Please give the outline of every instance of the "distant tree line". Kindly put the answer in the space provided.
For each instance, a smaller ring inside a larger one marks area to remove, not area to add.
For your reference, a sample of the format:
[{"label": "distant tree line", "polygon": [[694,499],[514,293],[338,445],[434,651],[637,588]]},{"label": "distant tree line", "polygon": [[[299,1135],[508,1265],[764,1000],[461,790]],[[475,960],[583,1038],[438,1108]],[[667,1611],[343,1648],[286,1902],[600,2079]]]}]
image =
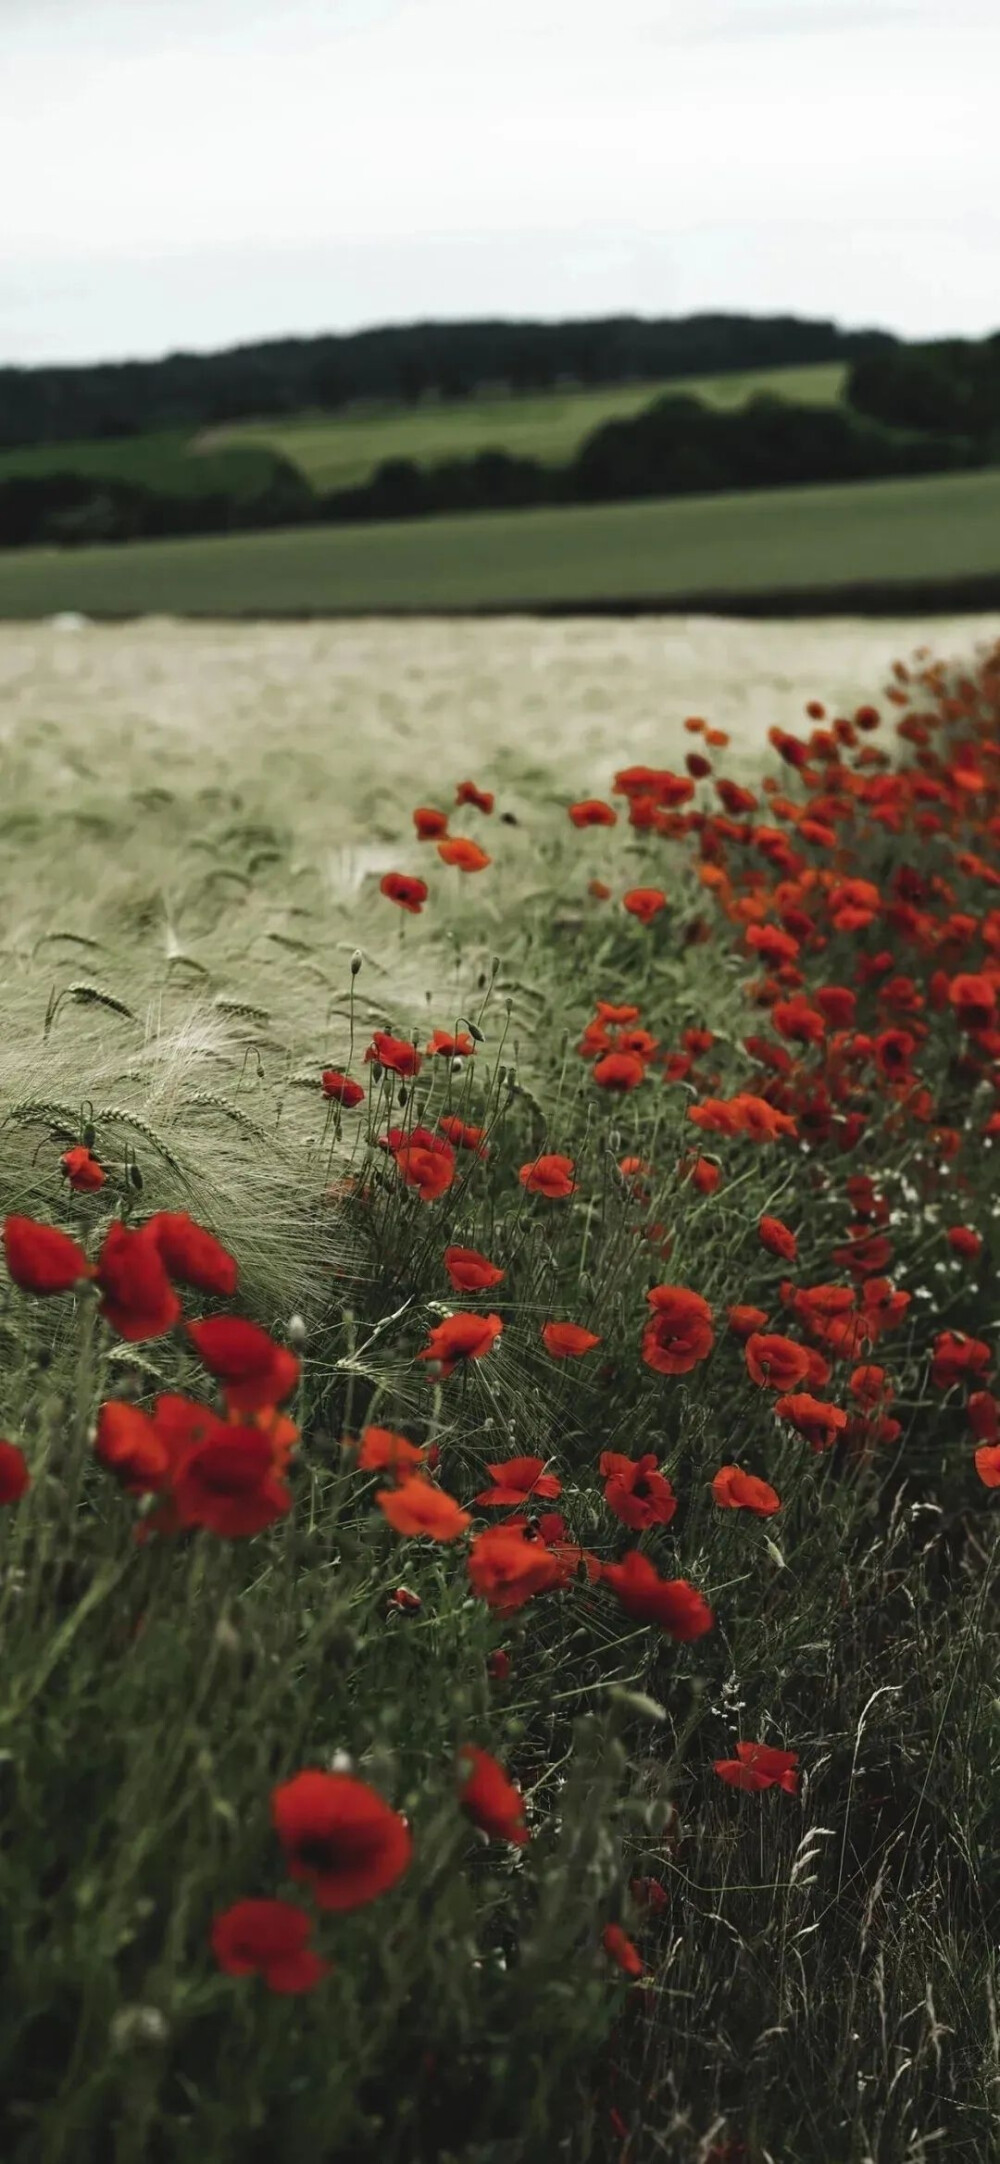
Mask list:
[{"label": "distant tree line", "polygon": [[113,476],[63,471],[0,478],[0,547],[21,547],[34,544],[66,546],[262,529],[304,523],[317,516],[318,500],[305,478],[291,462],[276,458],[272,463],[266,484],[254,492],[221,489],[187,493],[162,490]]},{"label": "distant tree line", "polygon": [[[760,394],[741,407],[720,411],[689,395],[666,392],[633,417],[608,421],[588,435],[569,464],[554,466],[492,449],[426,466],[403,458],[386,461],[359,486],[319,494],[289,460],[270,455],[257,487],[211,488],[199,496],[118,477],[63,470],[0,479],[0,545],[17,547],[42,542],[64,545],[271,527],[311,522],[351,523],[480,510],[620,501],[956,470],[1000,462],[1000,334],[981,342],[961,341],[864,351],[851,364],[846,404],[814,407]],[[728,319],[693,319],[684,326],[631,325],[632,329],[699,335],[702,366],[712,341],[704,325]],[[551,326],[497,326],[499,331],[542,334]],[[562,326],[581,335],[611,326]],[[754,333],[772,335],[775,326],[752,324]],[[370,333],[371,340],[412,334]]]},{"label": "distant tree line", "polygon": [[693,397],[669,393],[632,418],[607,422],[585,439],[571,463],[560,468],[493,449],[424,467],[404,458],[385,461],[363,485],[318,495],[287,462],[279,461],[266,488],[250,496],[164,494],[136,484],[63,473],[0,482],[0,546],[45,542],[63,545],[321,522],[341,524],[426,517],[433,514],[622,501],[928,473],[982,466],[991,454],[984,437],[887,427],[843,407],[811,407],[761,395],[738,409],[714,410]]},{"label": "distant tree line", "polygon": [[324,337],[270,341],[208,354],[176,353],[156,361],[0,369],[0,445],[8,447],[134,434],[178,427],[193,430],[246,418],[286,416],[308,408],[335,410],[360,399],[412,403],[428,397],[463,398],[491,385],[522,393],[549,389],[565,381],[596,386],[860,358],[896,347],[892,335],[878,331],[846,332],[830,321],[706,314],[677,319],[626,317],[554,323],[495,321],[413,324]]},{"label": "distant tree line", "polygon": [[849,372],[847,394],[852,407],[879,422],[908,429],[949,431],[1000,445],[1000,336],[1000,332],[979,342],[954,340],[869,353],[857,359]]}]

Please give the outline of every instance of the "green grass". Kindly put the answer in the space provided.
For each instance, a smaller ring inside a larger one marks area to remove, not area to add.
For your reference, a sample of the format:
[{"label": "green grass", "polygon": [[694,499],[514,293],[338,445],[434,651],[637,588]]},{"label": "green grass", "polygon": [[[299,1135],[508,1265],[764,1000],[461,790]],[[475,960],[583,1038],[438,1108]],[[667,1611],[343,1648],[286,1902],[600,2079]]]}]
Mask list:
[{"label": "green grass", "polygon": [[201,440],[209,447],[248,444],[272,446],[299,467],[318,490],[352,487],[365,481],[382,461],[405,457],[423,466],[450,458],[469,458],[484,449],[498,449],[553,465],[567,464],[585,437],[605,421],[633,417],[661,394],[690,393],[721,409],[739,406],[756,393],[769,392],[799,402],[829,404],[839,400],[847,370],[842,362],[628,385],[598,390],[564,390],[516,397],[478,396],[465,401],[426,403],[416,407],[354,408],[343,413],[304,415],[290,420],[241,423],[206,432]]},{"label": "green grass", "polygon": [[236,442],[203,449],[192,441],[188,431],[173,430],[132,437],[51,444],[0,450],[0,481],[20,476],[37,477],[53,474],[75,473],[145,486],[170,495],[198,497],[220,491],[246,498],[260,493],[266,486],[275,462],[275,448],[263,442]]},{"label": "green grass", "polygon": [[[989,1054],[936,999],[937,972],[989,966],[989,824],[1000,801],[996,672],[953,731],[975,789],[903,785],[898,832],[833,765],[822,776],[838,849],[786,830],[811,871],[837,865],[921,901],[908,934],[890,916],[842,929],[822,876],[797,887],[802,993],[853,984],[861,1046],[792,1044],[787,1100],[809,1125],[809,1150],[696,1130],[693,1102],[777,1086],[743,1039],[775,1032],[738,927],[696,878],[697,847],[628,824],[576,833],[565,813],[582,780],[574,760],[475,769],[499,794],[493,818],[451,809],[470,756],[458,704],[427,741],[390,713],[395,750],[368,779],[380,860],[428,879],[426,914],[403,922],[368,876],[338,880],[337,734],[315,719],[305,748],[251,658],[219,733],[198,727],[189,683],[138,665],[132,726],[73,707],[88,641],[60,651],[62,720],[19,663],[0,803],[1,1208],[60,1224],[97,1253],[111,1217],[187,1208],[228,1243],[242,1274],[230,1306],[301,1349],[290,1514],[247,1540],[202,1529],[135,1542],[144,1505],[94,1455],[98,1404],[217,1392],[182,1330],[125,1341],[96,1315],[94,1288],[38,1300],[0,1276],[0,1431],[25,1453],[32,1485],[0,1510],[0,2155],[20,2164],[622,2164],[684,2164],[995,2164],[999,1976],[998,1509],[976,1475],[965,1388],[930,1379],[930,1348],[944,1328],[994,1342],[995,1151],[984,1147]],[[465,1551],[392,1532],[344,1439],[372,1422],[438,1448],[437,1480],[472,1509],[495,1460],[538,1450],[558,1479],[569,1536],[606,1562],[634,1549],[711,1600],[714,1627],[686,1643],[632,1614],[582,1571],[506,1616],[469,1589]],[[270,1791],[302,1767],[344,1764],[412,1826],[413,1862],[397,1884],[351,1911],[315,1911],[310,1884],[289,1877],[270,1819]],[[849,1174],[871,1174],[908,1310],[878,1341],[901,1433],[874,1443],[852,1391],[853,1354],[785,1304],[784,1280],[823,1286],[851,1275]],[[756,1301],[780,1330],[829,1350],[832,1371],[815,1392],[859,1421],[848,1448],[815,1452],[751,1378],[726,1309]],[[330,1971],[310,1996],[273,1997],[259,1976],[222,1974],[208,1946],[212,1916],[242,1896],[282,1897],[307,1910]],[[451,1293],[441,1259],[447,1241],[481,1248],[501,1265],[502,1338],[488,1358],[437,1385],[417,1355],[443,1311],[479,1304]],[[378,1145],[389,1125],[436,1121],[446,1106],[490,1128],[489,1159],[465,1158],[448,1193],[424,1204]],[[596,999],[635,1001],[652,1036],[648,1071],[628,1097],[609,1098],[575,1048]],[[455,1753],[471,1741],[497,1756],[527,1800],[528,1846],[485,1839],[458,1809]],[[712,1308],[715,1340],[682,1372],[656,1372],[640,1354],[650,1285],[688,1286]],[[911,1056],[929,1105],[876,1073],[869,1043],[893,1011],[876,956],[890,937],[923,1002]],[[480,1034],[462,1072],[429,1058],[406,1096],[362,1058],[373,1027],[420,1038],[468,1019]],[[679,1499],[675,1518],[636,1531],[611,1513],[598,1456],[654,1454]],[[714,859],[755,914],[788,915],[788,867],[716,830]],[[798,1793],[737,1794],[713,1770],[745,1738],[798,1753]],[[465,881],[412,836],[410,805],[439,803],[494,859]],[[716,1506],[709,1483],[728,1459],[774,1484],[782,1509],[768,1520]],[[572,1156],[577,1186],[561,1201],[526,1196],[517,1171],[546,1146]],[[109,1179],[97,1196],[67,1192],[59,1155],[88,1123]],[[370,1100],[331,1121],[317,1084],[326,1063],[362,1077]],[[549,1318],[577,1320],[603,1343],[560,1366],[539,1340]],[[633,1988],[601,1951],[609,1922],[637,1940],[646,1974]],[[663,883],[671,899],[645,930],[620,905],[625,889]],[[757,1237],[764,1212],[793,1227],[800,1252],[791,1271]],[[663,1078],[689,1024],[715,1033],[687,1077]],[[959,1261],[944,1236],[959,1221],[985,1235],[982,1262]],[[606,719],[604,790],[637,748]],[[714,1195],[686,1177],[694,1146],[722,1167]],[[799,803],[813,785],[782,765],[781,792]],[[921,711],[942,698],[929,675],[909,687]],[[631,1890],[651,1877],[666,1899],[653,1912]],[[371,693],[355,654],[357,714]],[[847,1149],[846,1109],[868,1123]]]},{"label": "green grass", "polygon": [[1000,572],[1000,472],[593,508],[564,508],[345,528],[317,528],[62,552],[48,549],[0,555],[0,618],[26,618],[72,609],[96,616],[163,612],[190,616],[496,608],[660,599],[706,592],[740,598],[779,588],[814,589],[865,582],[949,579]]}]

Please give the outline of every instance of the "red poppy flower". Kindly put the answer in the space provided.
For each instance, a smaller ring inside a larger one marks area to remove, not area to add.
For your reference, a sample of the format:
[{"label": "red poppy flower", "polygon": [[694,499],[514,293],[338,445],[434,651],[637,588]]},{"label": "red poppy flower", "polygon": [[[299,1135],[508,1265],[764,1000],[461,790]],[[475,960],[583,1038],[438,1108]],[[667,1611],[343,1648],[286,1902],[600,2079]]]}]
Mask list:
[{"label": "red poppy flower", "polygon": [[414,1078],[419,1072],[422,1062],[422,1057],[412,1042],[396,1038],[388,1033],[375,1030],[373,1034],[373,1042],[364,1055],[365,1061],[379,1064],[382,1068],[395,1073],[406,1079]]},{"label": "red poppy flower", "polygon": [[25,1216],[7,1216],[4,1226],[4,1250],[8,1272],[14,1283],[22,1290],[39,1295],[57,1294],[71,1289],[82,1279],[94,1274],[83,1250],[75,1240],[57,1228],[39,1223]]},{"label": "red poppy flower", "polygon": [[728,1100],[705,1098],[701,1104],[688,1107],[687,1118],[703,1131],[732,1136],[743,1135],[756,1142],[773,1141],[784,1135],[795,1137],[797,1130],[794,1118],[777,1110],[764,1100],[749,1093],[740,1093]]},{"label": "red poppy flower", "polygon": [[545,1472],[545,1460],[537,1456],[517,1456],[487,1464],[487,1471],[491,1477],[492,1485],[474,1498],[477,1505],[491,1507],[511,1507],[521,1505],[526,1499],[553,1500],[561,1494],[561,1482],[556,1475]]},{"label": "red poppy flower", "polygon": [[422,879],[395,872],[387,872],[380,881],[380,892],[409,913],[420,914],[428,895],[428,887]]},{"label": "red poppy flower", "polygon": [[892,1081],[909,1075],[914,1054],[917,1048],[916,1040],[910,1032],[900,1029],[890,1029],[880,1033],[874,1040],[872,1049],[879,1073],[887,1080]]},{"label": "red poppy flower", "polygon": [[457,806],[470,805],[474,806],[486,814],[492,813],[495,800],[493,793],[481,790],[472,780],[466,780],[457,786],[455,802]]},{"label": "red poppy flower", "polygon": [[351,1775],[304,1770],[271,1792],[272,1819],[292,1877],[308,1884],[319,1908],[346,1912],[365,1905],[396,1884],[410,1866],[412,1840],[405,1820],[366,1784]]},{"label": "red poppy flower", "polygon": [[773,1515],[782,1508],[781,1501],[773,1487],[761,1478],[746,1473],[736,1466],[726,1465],[717,1472],[711,1484],[713,1498],[719,1507],[727,1509],[745,1509],[761,1517]]},{"label": "red poppy flower", "polygon": [[448,814],[431,807],[419,807],[414,809],[412,816],[418,840],[422,841],[442,839],[447,835]]},{"label": "red poppy flower", "polygon": [[691,1163],[688,1175],[694,1188],[701,1194],[708,1195],[715,1193],[721,1184],[722,1178],[721,1167],[712,1160],[699,1156]]},{"label": "red poppy flower", "polygon": [[504,1328],[499,1316],[492,1314],[484,1317],[476,1314],[460,1312],[447,1317],[431,1330],[428,1345],[417,1356],[418,1360],[437,1363],[441,1379],[447,1379],[459,1364],[486,1357]]},{"label": "red poppy flower", "polygon": [[[394,1431],[374,1425],[363,1428],[358,1451],[358,1469],[364,1471],[390,1471],[399,1479],[405,1479],[422,1468],[427,1459],[427,1450]],[[353,1448],[351,1438],[344,1438],[344,1448]]]},{"label": "red poppy flower", "polygon": [[797,1258],[798,1249],[796,1236],[780,1219],[765,1215],[760,1218],[758,1229],[761,1243],[767,1251],[789,1262],[794,1262]]},{"label": "red poppy flower", "polygon": [[659,1373],[675,1375],[689,1373],[708,1356],[712,1349],[714,1338],[711,1309],[701,1296],[683,1287],[661,1285],[651,1289],[645,1297],[654,1314],[643,1330],[641,1351],[644,1362]]},{"label": "red poppy flower", "polygon": [[795,960],[800,950],[799,940],[790,933],[770,924],[750,924],[745,936],[747,948],[760,953],[762,960],[773,968]]},{"label": "red poppy flower", "polygon": [[888,1386],[885,1368],[875,1364],[858,1365],[852,1372],[848,1382],[851,1394],[867,1407],[875,1407],[881,1400],[892,1397],[892,1391]]},{"label": "red poppy flower", "polygon": [[553,1358],[563,1359],[580,1357],[601,1343],[600,1337],[580,1326],[569,1322],[549,1322],[542,1326],[541,1334],[546,1349]]},{"label": "red poppy flower", "polygon": [[997,1005],[997,987],[988,976],[965,973],[957,975],[948,983],[947,998],[954,1009],[957,1022],[963,1030],[974,1031],[992,1027]]},{"label": "red poppy flower", "polygon": [[816,1452],[833,1446],[839,1432],[846,1428],[848,1415],[842,1409],[818,1400],[808,1392],[786,1394],[778,1398],[775,1405],[776,1414],[790,1422],[804,1437]]},{"label": "red poppy flower", "polygon": [[987,1443],[978,1447],[974,1454],[976,1469],[982,1483],[989,1488],[1000,1487],[1000,1443]]},{"label": "red poppy flower", "polygon": [[101,1406],[98,1418],[95,1448],[96,1456],[122,1479],[124,1486],[132,1493],[154,1493],[166,1484],[172,1460],[166,1442],[158,1433],[153,1418],[125,1401],[110,1400]]},{"label": "red poppy flower", "polygon": [[70,1185],[76,1190],[82,1192],[95,1192],[105,1184],[107,1173],[88,1147],[77,1146],[65,1151],[60,1160],[61,1168]]},{"label": "red poppy flower", "polygon": [[492,1650],[487,1659],[486,1668],[490,1680],[501,1684],[509,1680],[512,1666],[509,1654],[502,1648]]},{"label": "red poppy flower", "polygon": [[18,1447],[5,1440],[0,1442],[0,1507],[8,1507],[17,1502],[30,1486],[30,1475],[23,1454]]},{"label": "red poppy flower", "polygon": [[455,1171],[455,1156],[451,1145],[443,1138],[421,1132],[421,1140],[417,1141],[414,1136],[403,1142],[393,1152],[397,1169],[405,1183],[417,1187],[421,1202],[429,1202],[440,1198],[452,1185]]},{"label": "red poppy flower", "polygon": [[790,1795],[796,1794],[798,1783],[798,1754],[762,1744],[742,1742],[737,1744],[735,1759],[714,1761],[714,1771],[727,1784],[749,1793],[759,1793],[777,1785]]},{"label": "red poppy flower", "polygon": [[203,1363],[222,1384],[230,1411],[250,1414],[281,1403],[296,1388],[300,1363],[291,1351],[276,1344],[266,1332],[244,1318],[221,1316],[188,1323],[187,1331]]},{"label": "red poppy flower", "polygon": [[645,1973],[644,1963],[635,1945],[620,1925],[612,1923],[606,1926],[602,1934],[602,1945],[606,1953],[624,1974],[632,1978],[638,1978]]},{"label": "red poppy flower", "polygon": [[502,1840],[519,1847],[527,1844],[530,1838],[525,1819],[524,1799],[497,1761],[486,1751],[473,1745],[463,1745],[459,1754],[459,1800],[462,1808],[477,1826],[493,1839]]},{"label": "red poppy flower", "polygon": [[634,1052],[624,1051],[611,1051],[598,1060],[593,1069],[593,1079],[601,1088],[618,1093],[627,1093],[639,1086],[645,1078],[646,1068],[644,1060]]},{"label": "red poppy flower", "polygon": [[988,1344],[962,1333],[947,1330],[939,1333],[934,1343],[931,1373],[931,1379],[935,1388],[946,1390],[958,1383],[982,1376],[992,1364],[992,1352]]},{"label": "red poppy flower", "polygon": [[220,1422],[214,1433],[187,1456],[172,1483],[172,1495],[180,1526],[203,1528],[223,1538],[246,1538],[263,1530],[291,1508],[291,1495],[274,1467],[271,1441],[256,1427],[233,1427]]},{"label": "red poppy flower", "polygon": [[456,1149],[470,1150],[483,1159],[488,1157],[487,1130],[481,1127],[467,1124],[455,1115],[442,1115],[438,1121],[438,1127]]},{"label": "red poppy flower", "polygon": [[827,1026],[825,1017],[800,996],[790,1001],[778,1001],[771,1008],[772,1024],[782,1036],[806,1045],[823,1042]]},{"label": "red poppy flower", "polygon": [[643,1530],[654,1524],[668,1525],[676,1513],[677,1499],[667,1478],[659,1470],[655,1454],[647,1453],[636,1460],[615,1452],[604,1451],[599,1458],[599,1473],[605,1481],[604,1498],[614,1515],[633,1530]]},{"label": "red poppy flower", "polygon": [[313,1926],[310,1916],[285,1901],[264,1898],[241,1900],[214,1919],[211,1930],[211,1949],[218,1964],[225,1973],[236,1976],[260,1973],[270,1991],[287,1995],[310,1991],[329,1971],[329,1965],[307,1946]]},{"label": "red poppy flower", "polygon": [[727,1310],[727,1319],[732,1333],[745,1342],[750,1336],[765,1331],[768,1318],[765,1312],[753,1306],[736,1304]]},{"label": "red poppy flower", "polygon": [[655,888],[635,888],[628,891],[623,897],[623,908],[634,917],[647,926],[667,904],[667,896],[663,891]]},{"label": "red poppy flower", "polygon": [[473,1040],[467,1032],[452,1033],[436,1028],[426,1048],[427,1054],[452,1058],[469,1058],[474,1056],[476,1048]]},{"label": "red poppy flower", "polygon": [[459,1246],[450,1246],[445,1249],[443,1257],[444,1266],[452,1286],[457,1291],[473,1294],[493,1288],[503,1280],[505,1272],[476,1250]]},{"label": "red poppy flower", "polygon": [[576,828],[584,828],[594,826],[611,826],[617,823],[618,815],[614,808],[602,800],[590,799],[577,802],[568,807],[568,816]]},{"label": "red poppy flower", "polygon": [[554,1154],[541,1156],[520,1168],[519,1175],[520,1182],[527,1192],[538,1193],[554,1199],[567,1197],[575,1191],[574,1166],[573,1160],[563,1155]]},{"label": "red poppy flower", "polygon": [[982,1250],[983,1244],[982,1236],[972,1228],[961,1226],[949,1229],[947,1236],[948,1243],[954,1253],[967,1260],[977,1260]]},{"label": "red poppy flower", "polygon": [[438,842],[437,849],[442,861],[466,873],[476,873],[488,867],[493,860],[481,847],[469,838],[458,836]]},{"label": "red poppy flower", "polygon": [[670,1897],[667,1889],[659,1878],[648,1876],[637,1876],[629,1881],[629,1894],[637,1909],[649,1915],[659,1915],[665,1913],[669,1905]]},{"label": "red poppy flower", "polygon": [[619,1563],[603,1565],[601,1577],[612,1587],[626,1613],[643,1622],[656,1624],[680,1643],[698,1639],[712,1628],[714,1617],[704,1597],[684,1579],[662,1580],[648,1557],[633,1549]]},{"label": "red poppy flower", "polygon": [[154,1241],[162,1262],[171,1280],[220,1297],[232,1297],[237,1288],[238,1272],[236,1261],[212,1234],[193,1220],[186,1212],[157,1212],[147,1223],[144,1229]]},{"label": "red poppy flower", "polygon": [[148,1225],[133,1231],[116,1220],[109,1226],[100,1251],[96,1276],[103,1296],[99,1312],[125,1341],[135,1342],[164,1335],[180,1317],[180,1305],[166,1271],[155,1234]]},{"label": "red poppy flower", "polygon": [[856,995],[848,988],[837,986],[819,988],[815,995],[816,1003],[831,1026],[835,1028],[848,1027],[852,1023],[857,1005]]},{"label": "red poppy flower", "polygon": [[442,1542],[449,1542],[459,1537],[471,1523],[470,1515],[447,1493],[426,1479],[410,1476],[396,1488],[377,1491],[375,1500],[395,1532],[405,1537],[426,1537]]},{"label": "red poppy flower", "polygon": [[588,883],[587,891],[594,898],[600,901],[608,901],[611,897],[612,889],[606,882],[595,878]]},{"label": "red poppy flower", "polygon": [[750,1378],[759,1386],[786,1392],[808,1376],[810,1363],[808,1351],[793,1340],[776,1333],[761,1333],[754,1331],[745,1342],[745,1361]]},{"label": "red poppy flower", "polygon": [[364,1100],[365,1090],[359,1082],[334,1069],[326,1069],[322,1075],[322,1087],[325,1095],[348,1109],[353,1108]]},{"label": "red poppy flower", "polygon": [[976,1440],[982,1442],[1000,1441],[1000,1403],[989,1390],[972,1392],[967,1402],[966,1411],[970,1427]]},{"label": "red poppy flower", "polygon": [[563,1585],[568,1575],[567,1563],[539,1540],[527,1539],[521,1527],[501,1526],[479,1533],[471,1543],[467,1560],[468,1575],[474,1592],[501,1614],[513,1614],[536,1595]]}]

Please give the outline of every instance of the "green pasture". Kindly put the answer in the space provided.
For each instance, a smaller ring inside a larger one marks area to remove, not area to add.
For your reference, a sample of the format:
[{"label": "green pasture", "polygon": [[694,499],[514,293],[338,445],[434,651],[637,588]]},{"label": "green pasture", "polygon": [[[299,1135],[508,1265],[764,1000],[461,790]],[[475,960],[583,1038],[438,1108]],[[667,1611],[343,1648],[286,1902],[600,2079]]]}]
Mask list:
[{"label": "green pasture", "polygon": [[718,409],[740,406],[752,396],[767,391],[798,402],[835,403],[840,396],[846,371],[842,362],[586,390],[570,388],[526,396],[484,395],[461,401],[424,402],[416,406],[383,406],[239,424],[206,432],[199,440],[206,447],[267,446],[296,464],[315,488],[322,491],[362,484],[384,460],[406,458],[424,466],[451,458],[468,458],[487,448],[535,458],[549,465],[567,464],[588,434],[607,421],[633,417],[656,398],[669,392],[696,395]]},{"label": "green pasture", "polygon": [[734,601],[778,589],[814,590],[870,582],[942,581],[1000,573],[1000,471],[622,505],[461,516],[351,528],[321,527],[83,549],[14,551],[0,557],[0,619],[32,618],[74,609],[95,617],[152,614],[219,616],[466,610],[662,600],[705,594]]},{"label": "green pasture", "polygon": [[0,483],[19,476],[33,478],[72,473],[141,486],[171,495],[200,497],[218,492],[249,498],[265,490],[275,464],[275,449],[263,442],[228,442],[209,447],[192,441],[189,430],[178,429],[129,437],[46,444],[0,450]]}]

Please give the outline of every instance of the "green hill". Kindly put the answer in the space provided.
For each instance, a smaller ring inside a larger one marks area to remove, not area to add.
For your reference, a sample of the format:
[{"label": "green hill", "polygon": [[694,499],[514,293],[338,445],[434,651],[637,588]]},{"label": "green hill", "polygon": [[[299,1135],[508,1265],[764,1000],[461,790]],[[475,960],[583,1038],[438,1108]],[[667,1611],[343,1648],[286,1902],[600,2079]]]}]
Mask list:
[{"label": "green hill", "polygon": [[353,487],[366,482],[383,461],[404,458],[423,466],[454,458],[466,458],[488,448],[558,466],[569,461],[587,436],[606,421],[633,417],[665,392],[696,395],[717,408],[736,408],[763,391],[799,402],[834,403],[840,398],[847,371],[845,362],[828,362],[805,366],[632,384],[594,390],[566,387],[533,395],[483,396],[410,405],[359,405],[340,411],[242,423],[204,432],[196,441],[212,453],[249,447],[275,450],[298,467],[317,491]]}]

